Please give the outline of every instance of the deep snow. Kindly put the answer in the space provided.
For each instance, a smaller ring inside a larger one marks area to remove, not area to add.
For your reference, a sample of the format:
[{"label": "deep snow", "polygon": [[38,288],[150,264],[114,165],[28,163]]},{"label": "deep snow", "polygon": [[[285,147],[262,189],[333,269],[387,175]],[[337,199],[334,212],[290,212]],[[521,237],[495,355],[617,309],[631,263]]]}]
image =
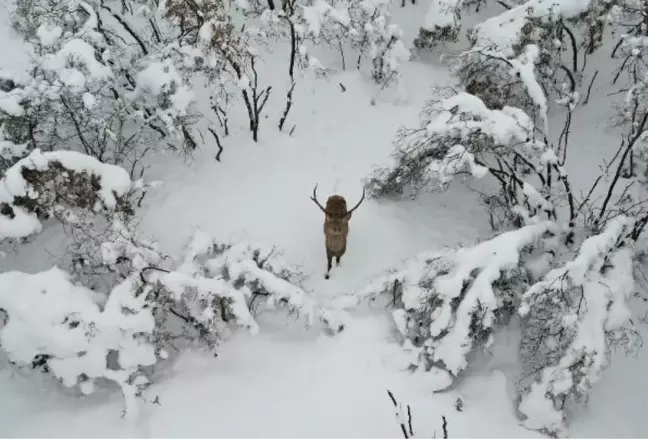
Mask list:
[{"label": "deep snow", "polygon": [[[0,364],[0,437],[397,437],[401,434],[385,389],[391,389],[400,402],[411,405],[416,436],[441,436],[441,415],[447,416],[450,437],[539,437],[517,425],[506,374],[513,369],[516,341],[508,334],[501,334],[492,354],[452,390],[433,396],[428,374],[411,375],[405,371],[386,310],[376,307],[350,313],[345,331],[334,337],[321,335],[282,315],[266,314],[260,318],[261,333],[255,337],[242,333],[220,346],[217,359],[198,352],[185,352],[171,370],[163,371],[145,397],[154,402],[146,405],[141,419],[134,425],[120,418],[122,402],[119,392],[101,392],[82,399],[40,376],[15,372]],[[395,130],[402,124],[413,125],[431,86],[451,83],[446,68],[413,62],[405,66],[406,95],[397,103],[387,95],[371,106],[372,89],[354,72],[333,76],[329,81],[303,79],[287,126],[297,125],[292,138],[275,130],[284,92],[276,91],[262,122],[260,143],[254,144],[246,131],[242,111],[232,122],[233,135],[225,139],[222,163],[216,162],[214,145],[199,150],[194,157],[184,159],[170,154],[151,157],[148,178],[164,182],[146,197],[140,229],[153,236],[165,251],[177,254],[196,228],[228,241],[251,240],[279,246],[287,259],[310,276],[303,286],[325,304],[334,304],[335,297],[362,287],[373,277],[417,253],[446,246],[468,245],[489,232],[475,193],[456,181],[447,193],[421,196],[417,201],[366,201],[352,218],[348,252],[327,282],[324,278],[325,260],[321,213],[308,198],[317,182],[321,200],[334,192],[343,194],[352,204],[360,197],[362,179],[377,165],[388,159]],[[582,413],[571,430],[573,436],[646,436],[644,413],[648,392],[638,391],[645,363],[619,356],[594,392],[589,412]],[[17,257],[0,258],[0,268],[30,271],[47,268],[52,260],[36,254],[37,244],[53,254],[62,251],[60,240],[51,229],[34,245],[26,246]],[[274,83],[286,82],[282,66],[272,66],[266,77]],[[0,35],[3,46],[18,47],[8,32]],[[459,396],[465,404],[462,413],[453,408]],[[411,23],[405,28],[409,34],[419,25]],[[348,89],[343,94],[339,81]]]}]

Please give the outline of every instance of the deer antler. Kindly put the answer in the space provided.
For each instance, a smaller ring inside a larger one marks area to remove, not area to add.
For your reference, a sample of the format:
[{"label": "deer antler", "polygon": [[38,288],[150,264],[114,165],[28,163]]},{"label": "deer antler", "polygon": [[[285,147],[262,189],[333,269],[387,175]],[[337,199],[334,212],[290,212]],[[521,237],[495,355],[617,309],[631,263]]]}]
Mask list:
[{"label": "deer antler", "polygon": [[326,215],[330,215],[326,210],[319,202],[317,199],[317,195],[316,192],[318,185],[319,184],[316,184],[313,190],[313,193],[311,197],[310,198]]},{"label": "deer antler", "polygon": [[365,188],[363,187],[362,197],[361,198],[359,202],[351,209],[347,212],[347,215],[351,215],[362,203],[365,197]]}]

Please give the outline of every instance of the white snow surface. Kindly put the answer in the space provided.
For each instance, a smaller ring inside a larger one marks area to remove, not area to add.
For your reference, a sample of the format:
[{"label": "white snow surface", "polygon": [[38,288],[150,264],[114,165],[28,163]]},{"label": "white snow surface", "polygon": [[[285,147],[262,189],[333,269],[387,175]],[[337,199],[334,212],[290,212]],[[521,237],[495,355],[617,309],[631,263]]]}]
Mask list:
[{"label": "white snow surface", "polygon": [[[542,437],[519,426],[505,373],[516,360],[510,358],[514,343],[494,353],[492,363],[443,394],[431,393],[448,377],[432,373],[410,374],[403,369],[410,363],[393,339],[394,319],[383,307],[366,311],[350,311],[344,332],[332,337],[304,329],[304,324],[268,311],[258,317],[259,335],[242,332],[218,348],[218,358],[198,352],[184,352],[171,369],[155,377],[153,386],[146,393],[141,418],[134,424],[120,418],[124,400],[118,392],[96,392],[84,397],[65,391],[39,373],[13,371],[0,356],[0,437],[402,437],[386,389],[392,390],[400,403],[411,405],[416,437],[441,437],[441,414],[447,417],[450,437]],[[354,201],[360,195],[361,181],[375,165],[387,160],[395,130],[400,124],[414,125],[430,85],[450,82],[445,70],[413,63],[402,68],[407,88],[401,107],[386,103],[368,104],[373,91],[353,73],[336,76],[330,81],[300,81],[290,121],[297,126],[292,137],[276,132],[274,118],[281,111],[283,91],[275,91],[268,104],[269,118],[261,121],[261,143],[254,144],[245,128],[244,110],[240,110],[219,164],[214,160],[215,146],[206,147],[187,163],[175,156],[155,155],[147,179],[163,181],[163,186],[148,193],[141,227],[169,253],[179,254],[188,238],[198,230],[225,242],[258,241],[282,247],[286,258],[311,276],[301,286],[321,303],[339,306],[345,293],[365,287],[374,277],[423,251],[435,251],[447,246],[469,245],[486,232],[483,209],[472,192],[456,182],[445,194],[420,196],[416,202],[365,201],[352,219],[348,251],[328,282],[322,278],[326,263],[321,229],[322,215],[308,198],[316,182],[322,197],[339,192]],[[593,394],[591,412],[577,417],[572,437],[613,436],[638,437],[645,433],[646,391],[630,398],[623,391],[629,388],[625,371],[644,377],[645,363],[621,357]],[[43,251],[60,252],[60,241],[45,233],[38,246],[27,245],[21,254],[0,259],[0,272],[16,269],[45,270],[53,265]],[[527,123],[511,107],[487,115],[477,104],[472,111],[486,118],[485,127],[510,141],[524,133],[497,131],[506,119],[515,119],[524,127]],[[279,60],[273,83],[285,83],[284,60]],[[421,25],[428,5],[416,3],[419,11]],[[453,407],[459,396],[465,405],[461,413]],[[348,89],[341,94],[338,82]]]}]

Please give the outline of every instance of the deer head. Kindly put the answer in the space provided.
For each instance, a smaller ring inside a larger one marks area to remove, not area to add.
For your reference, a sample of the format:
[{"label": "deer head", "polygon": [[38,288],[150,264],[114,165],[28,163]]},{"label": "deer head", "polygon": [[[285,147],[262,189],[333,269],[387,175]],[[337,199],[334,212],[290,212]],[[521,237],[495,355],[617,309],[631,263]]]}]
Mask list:
[{"label": "deer head", "polygon": [[360,201],[351,209],[347,211],[347,204],[345,198],[340,195],[333,195],[328,198],[326,203],[326,207],[323,207],[317,199],[317,183],[313,189],[313,193],[311,199],[325,214],[327,222],[331,223],[332,226],[340,226],[347,224],[351,218],[353,213],[362,203],[365,197],[365,190],[363,187],[363,191]]}]

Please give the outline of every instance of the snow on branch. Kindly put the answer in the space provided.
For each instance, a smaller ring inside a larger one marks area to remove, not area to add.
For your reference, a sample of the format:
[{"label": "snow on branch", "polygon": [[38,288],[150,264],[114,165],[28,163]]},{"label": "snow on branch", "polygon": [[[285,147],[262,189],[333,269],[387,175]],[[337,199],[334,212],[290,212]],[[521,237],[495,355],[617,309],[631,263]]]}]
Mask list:
[{"label": "snow on branch", "polygon": [[157,115],[165,124],[168,131],[174,133],[177,129],[175,125],[178,119],[189,114],[189,109],[194,100],[194,93],[181,76],[170,58],[159,60],[152,60],[142,69],[138,72],[135,78],[135,88],[132,92],[127,94],[128,98],[149,108],[155,109]]},{"label": "snow on branch", "polygon": [[26,97],[25,95],[24,84],[20,84],[16,78],[8,72],[0,69],[0,117],[19,117],[25,115],[25,110],[22,104]]},{"label": "snow on branch", "polygon": [[489,169],[484,166],[484,155],[497,149],[499,154],[508,154],[515,150],[518,154],[529,155],[537,155],[546,148],[542,143],[533,140],[534,124],[527,114],[519,109],[507,106],[497,110],[489,109],[482,100],[471,94],[462,91],[449,96],[441,95],[440,99],[428,102],[423,112],[421,127],[412,129],[404,128],[399,130],[396,141],[397,150],[393,153],[394,163],[390,166],[377,169],[370,179],[368,186],[375,196],[399,194],[407,187],[417,192],[432,183],[445,187],[456,173],[466,170],[479,179],[488,173]]},{"label": "snow on branch", "polygon": [[304,318],[310,327],[320,320],[329,333],[338,333],[345,328],[333,313],[317,303],[299,286],[297,273],[282,260],[276,249],[246,244],[224,245],[198,231],[190,242],[182,259],[175,259],[160,252],[155,243],[139,239],[129,223],[115,217],[105,235],[84,235],[90,246],[84,266],[106,269],[109,274],[103,278],[102,290],[85,287],[89,277],[72,267],[72,275],[56,267],[40,273],[31,274],[14,271],[0,274],[0,309],[7,322],[0,326],[0,345],[15,365],[41,367],[69,387],[78,386],[84,394],[92,393],[99,379],[115,382],[121,387],[125,402],[125,415],[136,419],[138,411],[136,398],[147,385],[153,370],[149,367],[189,344],[212,350],[231,327],[243,327],[256,334],[259,328],[252,313],[262,303],[269,308],[282,307]]},{"label": "snow on branch", "polygon": [[460,11],[464,2],[460,0],[432,0],[429,4],[428,9],[425,16],[423,25],[420,27],[418,36],[414,39],[414,46],[418,49],[433,49],[441,42],[457,42],[461,26],[459,22],[461,15]]},{"label": "snow on branch", "polygon": [[402,269],[374,281],[364,289],[355,294],[358,299],[373,297],[382,294],[392,294],[396,309],[393,313],[394,320],[399,331],[406,340],[404,347],[412,352],[412,367],[435,373],[439,389],[446,388],[467,365],[466,355],[476,346],[488,346],[492,340],[491,334],[499,313],[514,302],[514,284],[525,284],[528,275],[520,256],[542,247],[542,241],[559,233],[554,223],[546,221],[501,234],[471,248],[423,255],[408,264]]},{"label": "snow on branch", "polygon": [[[220,335],[231,323],[245,328],[255,335],[259,329],[252,313],[259,303],[264,303],[270,309],[281,306],[305,319],[308,326],[313,326],[316,320],[322,322],[327,330],[333,333],[340,332],[345,327],[332,312],[317,303],[301,288],[297,286],[298,278],[295,272],[284,262],[276,248],[266,247],[242,243],[232,245],[219,243],[202,232],[196,232],[188,245],[183,259],[164,268],[160,267],[157,262],[148,256],[138,257],[141,262],[136,265],[145,284],[162,288],[157,294],[157,304],[175,314],[181,313],[182,319],[198,328],[202,339]],[[121,257],[132,258],[131,238],[121,242],[104,244],[104,254],[108,262],[114,261]]]},{"label": "snow on branch", "polygon": [[226,299],[230,308],[238,320],[253,331],[257,331],[257,326],[250,314],[249,310],[260,298],[270,310],[278,306],[285,306],[289,312],[294,313],[304,318],[308,326],[313,326],[316,320],[322,322],[327,330],[336,333],[343,329],[343,324],[328,310],[317,303],[298,284],[295,274],[285,262],[276,248],[242,243],[232,245],[219,243],[203,233],[197,231],[188,247],[184,261],[177,271],[167,274],[158,274],[157,279],[177,294],[182,296],[184,287],[193,287],[197,289],[197,296],[186,299],[185,304],[193,316],[198,319],[211,319],[213,314],[202,305],[212,303],[214,294]]},{"label": "snow on branch", "polygon": [[524,318],[526,326],[538,328],[524,331],[521,346],[530,345],[538,347],[523,357],[529,367],[535,369],[534,380],[524,391],[519,407],[520,412],[526,417],[525,424],[528,428],[546,431],[556,435],[564,430],[568,403],[585,398],[608,364],[615,332],[622,331],[631,316],[627,303],[634,290],[633,257],[631,234],[634,222],[631,218],[620,216],[609,222],[602,232],[583,241],[576,258],[551,271],[540,281],[536,283],[523,295],[519,313]]},{"label": "snow on branch", "polygon": [[139,373],[139,367],[153,365],[157,361],[154,346],[146,341],[144,334],[150,334],[154,327],[154,319],[146,304],[146,294],[134,295],[134,279],[128,278],[114,287],[102,309],[96,294],[92,290],[75,284],[68,274],[55,267],[46,271],[34,274],[13,271],[0,274],[0,308],[8,314],[8,320],[0,332],[0,344],[11,360],[18,365],[30,365],[38,359],[45,361],[46,368],[67,387],[79,386],[82,393],[89,394],[94,391],[97,378],[116,382],[120,387],[124,397],[126,415],[133,418],[137,416],[136,396],[144,385],[148,383],[147,377]]},{"label": "snow on branch", "polygon": [[492,59],[499,59],[510,67],[510,76],[519,78],[526,90],[530,98],[536,106],[543,124],[543,132],[545,136],[549,134],[547,114],[548,108],[547,98],[543,89],[536,77],[535,70],[535,64],[539,62],[540,54],[540,49],[537,45],[531,44],[527,44],[521,54],[516,57],[509,58],[497,51],[483,48],[477,49],[473,49],[469,52],[476,52]]},{"label": "snow on branch", "polygon": [[592,4],[592,0],[529,0],[481,23],[474,27],[470,33],[470,39],[475,47],[494,47],[507,56],[515,56],[515,48],[528,30],[524,26],[531,20],[541,20],[546,17],[560,17],[566,19],[576,18],[587,11]]},{"label": "snow on branch", "polygon": [[[93,157],[73,151],[42,152],[37,149],[8,169],[0,182],[0,239],[11,238],[23,238],[40,231],[42,227],[41,220],[55,215],[63,219],[75,209],[81,209],[91,212],[103,210],[122,210],[128,212],[130,208],[125,198],[131,187],[131,181],[127,172],[121,167],[103,163]],[[74,220],[69,215],[67,219]]]}]

